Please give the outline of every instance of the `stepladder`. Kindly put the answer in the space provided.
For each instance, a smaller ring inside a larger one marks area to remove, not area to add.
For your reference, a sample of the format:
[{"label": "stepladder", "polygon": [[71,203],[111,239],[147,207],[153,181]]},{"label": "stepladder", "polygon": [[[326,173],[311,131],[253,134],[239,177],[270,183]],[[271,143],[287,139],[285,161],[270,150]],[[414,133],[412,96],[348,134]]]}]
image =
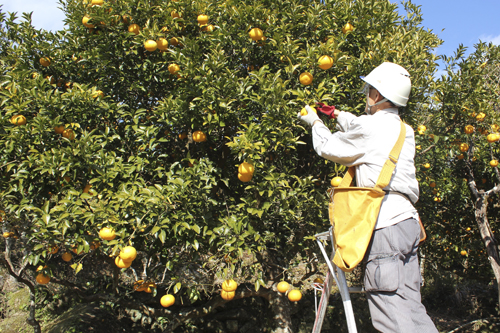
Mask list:
[{"label": "stepladder", "polygon": [[[345,275],[345,273],[334,264],[332,260],[335,254],[335,239],[333,235],[333,226],[328,231],[321,233],[315,235],[315,238],[328,267],[328,271],[323,285],[315,284],[315,289],[321,291],[321,295],[320,300],[315,302],[316,312],[315,322],[313,328],[312,333],[320,333],[322,328],[330,296],[333,286],[333,281],[335,281],[342,300],[349,333],[357,333],[357,331],[353,309],[350,297],[350,293],[363,293],[364,289],[361,287],[348,287]],[[329,256],[325,248],[330,245],[332,250]]]}]

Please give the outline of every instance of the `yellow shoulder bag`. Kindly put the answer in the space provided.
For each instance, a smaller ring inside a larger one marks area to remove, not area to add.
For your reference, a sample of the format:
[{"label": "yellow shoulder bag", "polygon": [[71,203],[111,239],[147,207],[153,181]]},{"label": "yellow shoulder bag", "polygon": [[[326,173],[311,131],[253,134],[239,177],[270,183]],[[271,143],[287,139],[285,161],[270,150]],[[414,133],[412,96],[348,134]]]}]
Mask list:
[{"label": "yellow shoulder bag", "polygon": [[384,188],[389,184],[403,145],[406,134],[406,129],[404,124],[401,120],[401,129],[399,137],[388,158],[384,165],[376,183],[374,188],[350,187],[355,174],[355,167],[350,167],[346,173],[340,185],[336,188],[332,188],[330,194],[329,213],[330,221],[333,226],[333,233],[335,240],[336,251],[333,261],[339,268],[345,272],[351,272],[363,259],[371,238],[379,213],[382,201],[385,195]]}]

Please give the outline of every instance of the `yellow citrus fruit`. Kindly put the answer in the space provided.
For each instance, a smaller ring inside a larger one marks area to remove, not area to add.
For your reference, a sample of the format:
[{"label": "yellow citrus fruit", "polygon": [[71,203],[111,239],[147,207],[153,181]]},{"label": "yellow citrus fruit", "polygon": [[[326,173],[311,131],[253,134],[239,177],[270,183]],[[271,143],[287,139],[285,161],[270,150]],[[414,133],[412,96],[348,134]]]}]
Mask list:
[{"label": "yellow citrus fruit", "polygon": [[140,29],[139,25],[135,24],[132,24],[128,27],[128,31],[131,33],[135,33],[133,34],[138,35],[140,31]]},{"label": "yellow citrus fruit", "polygon": [[442,200],[440,197],[436,197],[435,196],[434,201],[439,202],[443,201]]},{"label": "yellow citrus fruit", "polygon": [[463,250],[459,253],[463,256],[466,256],[467,255],[467,251]]},{"label": "yellow citrus fruit", "polygon": [[61,257],[63,261],[67,262],[72,260],[72,254],[69,252],[65,252]]},{"label": "yellow citrus fruit", "polygon": [[342,177],[337,176],[337,177],[332,178],[331,182],[331,186],[336,187],[337,187],[341,184],[342,180]]},{"label": "yellow citrus fruit", "polygon": [[333,58],[327,55],[322,55],[318,60],[318,66],[322,69],[326,70],[332,67],[333,65]]},{"label": "yellow citrus fruit", "polygon": [[150,52],[152,52],[156,50],[157,48],[157,42],[156,42],[153,40],[147,40],[144,44],[145,49]]},{"label": "yellow citrus fruit", "polygon": [[82,22],[84,26],[91,29],[92,28],[94,28],[94,25],[90,23],[87,23],[92,19],[87,15],[86,15],[82,18]]},{"label": "yellow citrus fruit", "polygon": [[498,165],[498,160],[491,160],[489,163],[491,167],[497,167]]},{"label": "yellow citrus fruit", "polygon": [[258,41],[261,40],[264,35],[263,36],[263,31],[259,28],[252,28],[249,33],[250,38],[254,41]]},{"label": "yellow citrus fruit", "polygon": [[425,133],[426,129],[427,129],[425,125],[419,125],[417,128],[418,133],[421,134],[421,135]]},{"label": "yellow citrus fruit", "polygon": [[42,273],[41,273],[37,275],[36,278],[37,283],[44,285],[49,283],[50,281],[50,276],[46,275]]},{"label": "yellow citrus fruit", "polygon": [[121,250],[119,255],[122,260],[128,262],[128,261],[132,261],[136,258],[137,254],[137,253],[136,249],[132,246],[126,246]]},{"label": "yellow citrus fruit", "polygon": [[475,129],[474,126],[470,125],[466,125],[464,129],[464,132],[467,134],[471,134],[473,133]]},{"label": "yellow citrus fruit", "polygon": [[469,149],[469,145],[466,143],[461,143],[459,146],[461,152],[465,152]]},{"label": "yellow citrus fruit", "polygon": [[99,232],[100,239],[101,238],[105,240],[113,240],[116,236],[114,229],[106,227],[103,227]]},{"label": "yellow citrus fruit", "polygon": [[416,148],[417,150],[421,150],[422,149],[421,145],[417,145]]},{"label": "yellow citrus fruit", "polygon": [[279,282],[277,286],[277,290],[281,293],[286,293],[286,292],[289,288],[290,287],[289,283],[286,282],[286,281],[283,281]]},{"label": "yellow citrus fruit", "polygon": [[18,126],[25,125],[27,121],[25,116],[21,115],[15,115],[11,117],[10,122],[14,125]]},{"label": "yellow citrus fruit", "polygon": [[233,279],[226,279],[222,284],[222,289],[225,291],[229,292],[234,291],[236,290],[238,285],[237,284]]},{"label": "yellow citrus fruit", "polygon": [[174,63],[168,66],[168,71],[172,74],[176,74],[180,69],[179,65],[178,65]]},{"label": "yellow citrus fruit", "polygon": [[49,66],[51,62],[49,58],[45,57],[41,57],[39,61],[42,66],[47,67]]},{"label": "yellow citrus fruit", "polygon": [[164,307],[168,307],[172,306],[175,302],[175,298],[174,296],[170,294],[165,294],[167,295],[162,296],[160,300],[160,304]]},{"label": "yellow citrus fruit", "polygon": [[100,6],[102,5],[104,1],[102,0],[92,0],[91,4],[94,5]]},{"label": "yellow citrus fruit", "polygon": [[143,291],[147,293],[152,293],[155,288],[157,287],[156,283],[152,282],[151,282],[149,283],[148,283],[145,290]]},{"label": "yellow citrus fruit", "polygon": [[424,163],[426,164],[423,164],[424,168],[428,169],[432,166],[428,163]]},{"label": "yellow citrus fruit", "polygon": [[348,21],[348,24],[347,22],[343,28],[342,27],[342,31],[345,35],[346,34],[354,30],[354,28]]},{"label": "yellow citrus fruit", "polygon": [[193,134],[193,141],[198,142],[202,142],[206,141],[206,134],[202,131],[195,131]]},{"label": "yellow citrus fruit", "polygon": [[300,83],[304,85],[310,85],[312,83],[313,79],[313,75],[308,72],[304,72],[300,74],[299,79]]},{"label": "yellow citrus fruit", "polygon": [[54,130],[56,134],[62,134],[64,132],[65,128],[65,126],[64,125],[60,125],[55,127],[54,126]]},{"label": "yellow citrus fruit", "polygon": [[63,137],[69,140],[74,140],[76,135],[75,134],[73,130],[71,129],[65,129],[62,134]]},{"label": "yellow citrus fruit", "polygon": [[131,266],[132,262],[133,261],[126,261],[122,260],[118,255],[115,259],[115,265],[120,268],[127,268]]},{"label": "yellow citrus fruit", "polygon": [[141,280],[136,281],[133,286],[133,290],[136,291],[140,292],[145,291],[148,286],[148,284],[143,282],[145,281],[141,279]]},{"label": "yellow citrus fruit", "polygon": [[167,49],[168,47],[168,41],[164,38],[160,38],[162,37],[158,38],[157,43],[156,41],[158,49],[162,50],[162,51]]},{"label": "yellow citrus fruit", "polygon": [[206,25],[208,23],[208,19],[209,19],[207,15],[201,14],[202,15],[198,15],[197,20],[200,25]]},{"label": "yellow citrus fruit", "polygon": [[494,130],[495,132],[499,130],[500,128],[500,126],[496,124],[493,124],[490,126],[493,132]]},{"label": "yellow citrus fruit", "polygon": [[11,232],[4,232],[3,235],[4,238],[8,238],[11,237]]},{"label": "yellow citrus fruit", "polygon": [[302,295],[300,291],[301,290],[293,289],[295,290],[291,290],[288,294],[288,299],[293,302],[301,301],[300,300],[302,297]]},{"label": "yellow citrus fruit", "polygon": [[255,170],[253,165],[247,162],[244,162],[240,164],[238,168],[238,172],[243,175],[253,175]]},{"label": "yellow citrus fruit", "polygon": [[230,292],[223,290],[221,290],[221,296],[224,300],[228,300],[228,301],[233,299],[235,295],[235,292],[233,291],[228,291]]}]

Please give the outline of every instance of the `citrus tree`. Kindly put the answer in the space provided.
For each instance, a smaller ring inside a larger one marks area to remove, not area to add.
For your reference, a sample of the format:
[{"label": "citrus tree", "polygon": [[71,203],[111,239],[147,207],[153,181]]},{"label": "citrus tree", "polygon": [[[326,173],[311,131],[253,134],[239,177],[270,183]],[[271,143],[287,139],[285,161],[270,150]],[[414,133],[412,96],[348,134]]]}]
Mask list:
[{"label": "citrus tree", "polygon": [[[4,263],[16,277],[24,277],[28,284],[39,274],[38,284],[63,285],[84,301],[110,301],[140,313],[146,325],[163,323],[172,330],[186,320],[205,315],[229,300],[260,295],[269,301],[275,331],[291,329],[290,302],[275,287],[283,279],[299,290],[307,290],[311,281],[325,272],[319,267],[313,235],[329,227],[326,192],[332,177],[341,176],[344,169],[315,155],[309,133],[295,118],[304,105],[321,101],[358,114],[364,109],[364,96],[357,94],[361,83],[358,79],[386,60],[403,65],[412,75],[413,90],[406,121],[415,122],[417,107],[427,102],[436,65],[433,50],[442,42],[422,25],[421,10],[410,2],[403,3],[407,16],[399,16],[396,5],[384,0],[356,1],[143,1],[65,1],[60,2],[66,14],[65,31],[51,32],[34,29],[27,14],[21,23],[1,12],[2,69],[0,87],[2,113],[0,194],[9,256]],[[217,296],[221,282],[232,279],[248,286],[234,291],[224,289],[221,297]],[[292,292],[290,299],[297,301],[301,292]],[[153,293],[145,298],[143,291]]]},{"label": "citrus tree", "polygon": [[454,57],[444,58],[447,68],[446,73],[432,84],[433,98],[430,104],[423,104],[419,112],[419,123],[417,139],[417,164],[420,169],[421,198],[420,203],[425,220],[430,222],[430,243],[426,250],[426,258],[432,263],[433,271],[440,271],[444,270],[462,278],[476,280],[491,280],[494,276],[498,287],[500,280],[500,269],[496,234],[499,212],[498,198],[500,178],[498,169],[500,130],[500,78],[499,47],[480,43],[470,55],[466,57],[464,47],[459,48]]}]

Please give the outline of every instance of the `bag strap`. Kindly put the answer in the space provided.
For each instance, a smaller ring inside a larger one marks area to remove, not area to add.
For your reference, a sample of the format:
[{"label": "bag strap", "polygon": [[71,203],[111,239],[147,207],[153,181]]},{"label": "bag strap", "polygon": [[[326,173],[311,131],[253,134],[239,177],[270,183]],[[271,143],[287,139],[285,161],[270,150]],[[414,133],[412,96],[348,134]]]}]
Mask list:
[{"label": "bag strap", "polygon": [[379,176],[376,185],[375,183],[375,188],[383,189],[388,185],[391,179],[402,149],[406,135],[406,128],[403,122],[400,120],[401,128],[400,133],[398,139],[396,143],[390,152],[389,157],[386,161]]},{"label": "bag strap", "polygon": [[[374,188],[377,188],[382,191],[389,183],[390,181],[403,146],[406,135],[406,128],[403,122],[400,121],[401,126],[401,130],[398,139],[396,143],[392,149],[389,155],[389,159],[387,159],[383,167],[376,184]],[[338,187],[350,187],[355,174],[355,166],[350,166],[347,171]]]}]

